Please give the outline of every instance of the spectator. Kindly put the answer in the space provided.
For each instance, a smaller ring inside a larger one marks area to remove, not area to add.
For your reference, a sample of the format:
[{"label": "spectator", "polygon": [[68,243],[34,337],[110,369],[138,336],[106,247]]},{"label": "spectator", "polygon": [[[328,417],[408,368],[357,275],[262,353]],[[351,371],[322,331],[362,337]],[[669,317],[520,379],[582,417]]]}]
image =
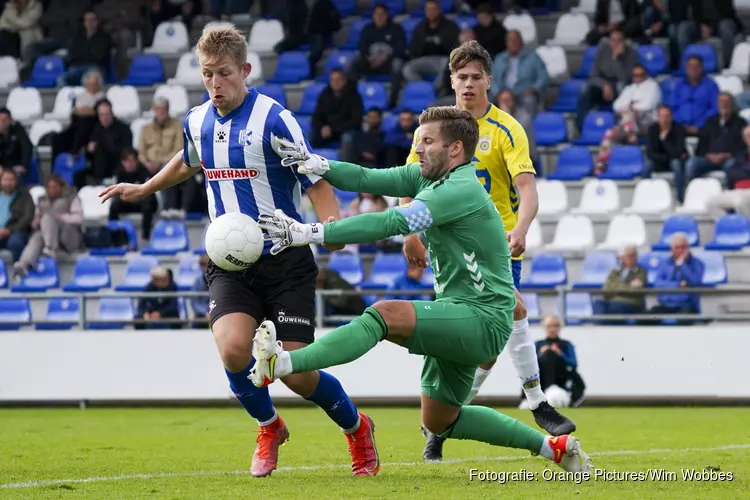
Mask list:
[{"label": "spectator", "polygon": [[372,21],[363,28],[358,45],[358,52],[352,60],[347,71],[350,79],[357,82],[363,75],[391,75],[391,107],[395,107],[398,96],[402,70],[406,53],[406,40],[403,28],[398,24],[393,22],[386,4],[376,4],[373,10]]},{"label": "spectator", "polygon": [[27,244],[35,209],[33,200],[28,191],[19,185],[17,174],[12,170],[1,170],[0,175],[0,248],[10,251],[13,263],[17,262],[24,248]]},{"label": "spectator", "polygon": [[[152,195],[142,199],[135,203],[128,203],[124,202],[118,197],[113,198],[110,206],[109,215],[109,220],[118,220],[122,213],[142,213],[141,226],[142,238],[149,241],[154,215],[158,207],[156,196]],[[121,183],[144,184],[152,175],[148,168],[138,161],[138,152],[134,149],[129,147],[124,149],[121,156],[121,162],[115,173],[115,183]]]},{"label": "spectator", "polygon": [[[428,291],[430,287],[423,285],[422,280],[424,272],[424,267],[409,264],[405,273],[394,281],[388,288],[388,290],[399,291],[408,291],[415,290]],[[397,295],[392,297],[392,300],[405,300],[409,301],[416,300],[431,300],[430,295],[421,296],[413,295]]]},{"label": "spectator", "polygon": [[[179,319],[179,313],[178,298],[174,296],[167,297],[159,296],[157,297],[144,297],[139,299],[137,317],[139,319],[156,322],[151,324],[147,323],[134,325],[136,329],[174,329],[179,328],[179,324],[162,323],[161,320],[172,319]],[[154,294],[175,293],[177,289],[169,269],[159,266],[151,269],[150,273],[151,281],[146,287],[145,292]]]},{"label": "spectator", "polygon": [[[350,315],[355,316],[363,313],[365,309],[365,304],[361,295],[333,295],[325,297],[324,301],[326,309],[327,315]],[[320,268],[317,275],[316,286],[316,290],[338,290],[355,291],[354,287],[340,276],[337,271],[324,268]]]},{"label": "spectator", "polygon": [[597,0],[596,8],[594,16],[594,27],[586,36],[586,40],[588,44],[594,46],[598,45],[601,39],[611,35],[615,31],[620,31],[624,38],[635,38],[640,36],[643,31],[640,6],[637,0]]},{"label": "spectator", "polygon": [[477,23],[472,29],[475,38],[479,44],[487,50],[493,59],[499,54],[506,50],[506,45],[507,31],[503,24],[497,21],[492,7],[489,3],[485,3],[478,6],[476,10],[476,15]]},{"label": "spectator", "polygon": [[202,7],[201,2],[196,0],[190,0],[178,2],[167,0],[152,0],[145,3],[148,4],[143,6],[143,16],[148,22],[144,25],[145,45],[152,45],[155,32],[157,28],[161,23],[175,20],[183,23],[188,31],[192,29],[193,21],[197,15],[201,13]]},{"label": "spectator", "polygon": [[32,63],[40,56],[50,54],[60,49],[69,48],[76,33],[71,27],[79,24],[90,4],[90,0],[53,0],[42,3],[47,5],[40,20],[40,24],[44,33],[45,37],[39,41],[31,43],[22,55],[23,59]]},{"label": "spectator", "polygon": [[23,126],[19,123],[14,121],[9,110],[4,107],[0,109],[0,168],[7,169],[12,169],[20,177],[24,176],[30,169],[33,148],[29,138]]},{"label": "spectator", "polygon": [[75,98],[71,115],[71,123],[67,128],[55,136],[52,142],[53,159],[62,153],[68,153],[77,154],[90,142],[92,133],[97,120],[96,107],[99,102],[105,99],[104,84],[101,73],[95,69],[91,69],[84,75],[82,80],[84,88],[83,92]]},{"label": "spectator", "polygon": [[667,105],[661,105],[658,111],[657,122],[649,127],[647,134],[646,155],[643,174],[643,178],[650,178],[653,172],[669,171],[673,173],[677,200],[681,205],[684,201],[685,187],[685,167],[684,162],[688,155],[685,145],[685,131],[683,126],[673,120],[672,111]]},{"label": "spectator", "polygon": [[43,10],[42,4],[37,0],[10,0],[5,6],[0,17],[0,56],[10,56],[18,59],[32,43],[37,42],[42,39],[42,32],[39,24]]},{"label": "spectator", "polygon": [[510,30],[507,35],[507,50],[496,57],[493,63],[492,82],[489,93],[496,99],[499,93],[507,89],[511,91],[522,108],[526,109],[532,117],[536,114],[541,97],[549,82],[548,74],[544,63],[535,51],[524,48],[523,38],[518,30]]},{"label": "spectator", "polygon": [[110,34],[112,43],[115,49],[115,53],[117,72],[121,77],[127,74],[130,62],[128,56],[129,47],[135,47],[138,41],[136,35],[141,32],[145,24],[140,7],[141,3],[128,0],[100,0],[95,2],[93,8],[101,20],[101,25],[104,32]]},{"label": "spectator", "polygon": [[727,171],[733,164],[735,155],[742,153],[746,148],[743,138],[743,130],[748,123],[735,112],[732,94],[722,92],[719,96],[718,101],[719,113],[706,121],[699,131],[699,142],[694,156],[686,161],[686,182],[688,186],[691,180],[713,171],[722,170]]},{"label": "spectator", "polygon": [[110,54],[112,47],[112,38],[101,28],[99,16],[91,10],[85,13],[83,17],[83,27],[75,37],[68,52],[67,71],[61,76],[59,84],[63,86],[75,86],[80,84],[83,75],[89,70],[94,68],[99,70],[101,74],[106,74],[109,68]]},{"label": "spectator", "polygon": [[414,134],[418,126],[417,119],[411,111],[407,110],[403,110],[399,113],[397,125],[391,130],[386,131],[385,139],[385,143],[387,147],[387,166],[391,166],[400,165],[404,163],[410,152],[414,138]]},{"label": "spectator", "polygon": [[717,114],[718,97],[719,91],[718,87],[714,80],[704,74],[702,59],[698,56],[690,56],[686,63],[686,77],[679,80],[670,95],[668,104],[672,109],[675,120],[683,125],[688,135],[698,135],[698,130],[703,126],[707,119]]},{"label": "spectator", "polygon": [[670,29],[669,23],[670,17],[668,2],[660,0],[645,0],[643,3],[643,18],[644,34],[649,40],[655,38],[660,38],[668,36]]},{"label": "spectator", "polygon": [[425,19],[416,26],[412,35],[408,50],[410,60],[403,66],[403,76],[408,82],[420,81],[437,76],[435,80],[435,88],[439,87],[442,81],[443,74],[448,71],[448,62],[450,51],[458,45],[460,30],[457,24],[443,15],[441,5],[438,0],[425,0]]},{"label": "spectator", "polygon": [[713,196],[707,200],[706,209],[717,218],[721,217],[727,211],[731,210],[743,214],[750,219],[750,173],[750,124],[743,129],[744,147],[734,158],[734,162],[726,171],[727,179],[727,183],[730,189],[722,192]]},{"label": "spectator", "polygon": [[153,103],[154,119],[142,128],[138,146],[140,162],[144,164],[152,175],[159,171],[183,146],[183,138],[182,123],[169,115],[169,101],[162,98],[156,98]]},{"label": "spectator", "polygon": [[365,119],[366,123],[364,130],[359,131],[355,138],[354,156],[355,158],[354,162],[369,168],[378,168],[384,165],[386,160],[386,151],[384,141],[384,133],[382,129],[382,111],[376,107],[368,111]]},{"label": "spectator", "polygon": [[735,38],[741,32],[742,24],[738,17],[733,0],[690,0],[694,20],[685,21],[683,27],[683,51],[686,44],[705,41],[712,37],[719,37],[721,41],[723,61],[725,65],[729,65],[735,44]]},{"label": "spectator", "polygon": [[577,128],[581,130],[586,115],[592,108],[613,103],[617,96],[630,81],[635,66],[638,62],[638,55],[636,50],[626,44],[623,32],[615,27],[609,34],[609,42],[601,44],[597,50],[595,60],[592,66],[588,83],[584,87],[578,103],[576,122]]},{"label": "spectator", "polygon": [[93,129],[90,141],[86,148],[91,165],[90,167],[75,174],[74,179],[77,188],[90,184],[101,184],[103,180],[112,177],[121,157],[123,151],[127,148],[132,147],[132,133],[129,127],[113,115],[111,103],[107,100],[102,100],[97,104],[96,111],[98,120]]},{"label": "spectator", "polygon": [[643,313],[645,309],[645,295],[617,294],[625,290],[640,289],[647,286],[647,272],[642,266],[638,265],[638,253],[635,246],[629,245],[624,248],[620,255],[620,266],[610,272],[602,289],[604,293],[603,300],[598,300],[593,303],[593,311],[595,315],[626,315]]},{"label": "spectator", "polygon": [[[691,254],[686,233],[675,233],[671,239],[671,256],[663,260],[659,267],[653,287],[663,289],[697,287],[701,286],[704,272],[704,263]],[[658,304],[650,309],[648,313],[659,314],[682,314],[689,313],[698,314],[700,310],[700,298],[698,294],[682,292],[676,293],[663,293],[657,296]]]},{"label": "spectator", "polygon": [[199,259],[199,264],[202,272],[197,276],[192,289],[193,292],[201,292],[206,293],[206,297],[195,297],[191,299],[191,306],[194,313],[194,318],[197,323],[196,327],[207,327],[210,319],[210,300],[208,296],[208,287],[206,275],[209,259],[206,254],[202,254]]},{"label": "spectator", "polygon": [[328,147],[341,140],[341,153],[342,159],[352,158],[352,148],[355,132],[361,128],[364,111],[362,99],[358,92],[356,83],[348,79],[342,70],[338,69],[332,71],[329,77],[329,84],[320,94],[312,119],[312,129],[311,140],[313,147]]},{"label": "spectator", "polygon": [[73,188],[66,185],[65,181],[55,173],[46,178],[46,194],[37,201],[35,214],[31,227],[34,231],[31,236],[19,259],[14,265],[14,276],[18,279],[26,275],[31,268],[36,267],[37,262],[42,253],[55,258],[58,251],[77,252],[82,247],[83,235],[82,227],[84,219],[81,202]]},{"label": "spectator", "polygon": [[516,99],[513,93],[509,90],[503,90],[497,97],[497,104],[500,109],[514,117],[525,130],[527,135],[527,139],[529,144],[529,151],[531,159],[536,162],[538,157],[533,124],[533,116],[527,109],[519,108],[516,104]]}]

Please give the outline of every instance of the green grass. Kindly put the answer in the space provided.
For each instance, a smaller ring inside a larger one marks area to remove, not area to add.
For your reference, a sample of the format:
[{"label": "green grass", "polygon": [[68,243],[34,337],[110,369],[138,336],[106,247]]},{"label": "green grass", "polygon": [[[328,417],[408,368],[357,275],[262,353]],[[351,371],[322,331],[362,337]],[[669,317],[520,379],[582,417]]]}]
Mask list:
[{"label": "green grass", "polygon": [[[420,434],[418,409],[364,409],[375,419],[382,467],[377,478],[351,478],[346,440],[321,411],[312,408],[280,410],[291,431],[291,441],[281,449],[280,469],[269,478],[255,479],[246,474],[254,447],[255,423],[240,409],[182,409],[0,410],[0,485],[53,481],[49,483],[27,487],[0,487],[0,499],[228,499],[261,497],[269,499],[372,498],[515,498],[676,499],[725,499],[746,498],[750,489],[750,408],[608,408],[570,409],[565,412],[576,420],[584,449],[594,455],[594,466],[619,473],[662,469],[677,471],[710,467],[733,473],[734,481],[669,482],[625,481],[549,482],[541,478],[550,463],[522,452],[465,441],[448,441],[445,456],[458,462],[428,465],[419,462],[423,440]],[[510,472],[525,469],[536,474],[536,481],[506,483],[469,481],[469,470],[475,468],[483,471]],[[530,423],[530,412],[504,409],[509,414]],[[647,453],[612,453],[626,450],[651,451]],[[87,482],[74,481],[87,478],[111,478]],[[730,444],[744,447],[715,449]],[[680,451],[689,448],[703,451]]]}]

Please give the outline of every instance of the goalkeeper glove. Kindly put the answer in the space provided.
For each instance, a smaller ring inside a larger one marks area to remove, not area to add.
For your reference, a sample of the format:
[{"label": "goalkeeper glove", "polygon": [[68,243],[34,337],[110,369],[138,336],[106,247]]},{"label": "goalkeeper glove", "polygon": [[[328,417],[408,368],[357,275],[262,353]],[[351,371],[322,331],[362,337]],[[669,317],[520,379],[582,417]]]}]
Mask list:
[{"label": "goalkeeper glove", "polygon": [[287,167],[296,166],[299,173],[304,174],[313,174],[321,176],[325,174],[330,168],[328,160],[318,155],[310,154],[306,146],[302,142],[298,144],[279,136],[271,135],[271,142],[272,148],[277,155],[282,158],[281,162],[282,166]]},{"label": "goalkeeper glove", "polygon": [[264,241],[272,241],[273,245],[270,251],[271,255],[276,255],[287,248],[303,246],[311,244],[322,244],[324,239],[324,232],[323,225],[318,223],[306,224],[301,223],[288,216],[281,210],[277,209],[273,215],[263,214],[260,215],[258,221],[260,228],[264,230]]}]

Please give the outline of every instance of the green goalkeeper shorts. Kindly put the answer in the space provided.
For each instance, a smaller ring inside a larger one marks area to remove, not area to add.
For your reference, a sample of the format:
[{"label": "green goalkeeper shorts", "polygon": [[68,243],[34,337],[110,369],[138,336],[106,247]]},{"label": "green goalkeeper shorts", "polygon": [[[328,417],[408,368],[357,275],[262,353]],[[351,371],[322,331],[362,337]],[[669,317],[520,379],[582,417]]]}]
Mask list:
[{"label": "green goalkeeper shorts", "polygon": [[421,379],[422,392],[429,397],[451,405],[462,406],[470,392],[477,367],[493,360],[501,353],[511,333],[513,320],[513,311],[492,311],[492,315],[488,316],[472,306],[447,302],[412,301],[416,312],[416,329],[403,345],[413,354],[425,355]]}]

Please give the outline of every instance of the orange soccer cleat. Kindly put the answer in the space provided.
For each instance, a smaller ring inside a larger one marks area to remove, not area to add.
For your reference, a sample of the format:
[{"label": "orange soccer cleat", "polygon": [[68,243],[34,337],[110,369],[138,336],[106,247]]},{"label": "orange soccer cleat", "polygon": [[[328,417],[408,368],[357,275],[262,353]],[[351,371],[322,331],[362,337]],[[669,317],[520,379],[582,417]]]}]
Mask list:
[{"label": "orange soccer cleat", "polygon": [[379,458],[374,436],[375,426],[371,418],[360,412],[360,424],[358,429],[354,433],[346,434],[349,444],[349,450],[352,457],[352,474],[356,476],[374,476],[379,472],[380,466]]},{"label": "orange soccer cleat", "polygon": [[289,438],[289,431],[280,416],[274,422],[266,426],[262,426],[259,430],[259,434],[256,440],[257,446],[252,459],[251,474],[255,477],[264,477],[269,475],[277,468],[279,447],[285,443]]}]

